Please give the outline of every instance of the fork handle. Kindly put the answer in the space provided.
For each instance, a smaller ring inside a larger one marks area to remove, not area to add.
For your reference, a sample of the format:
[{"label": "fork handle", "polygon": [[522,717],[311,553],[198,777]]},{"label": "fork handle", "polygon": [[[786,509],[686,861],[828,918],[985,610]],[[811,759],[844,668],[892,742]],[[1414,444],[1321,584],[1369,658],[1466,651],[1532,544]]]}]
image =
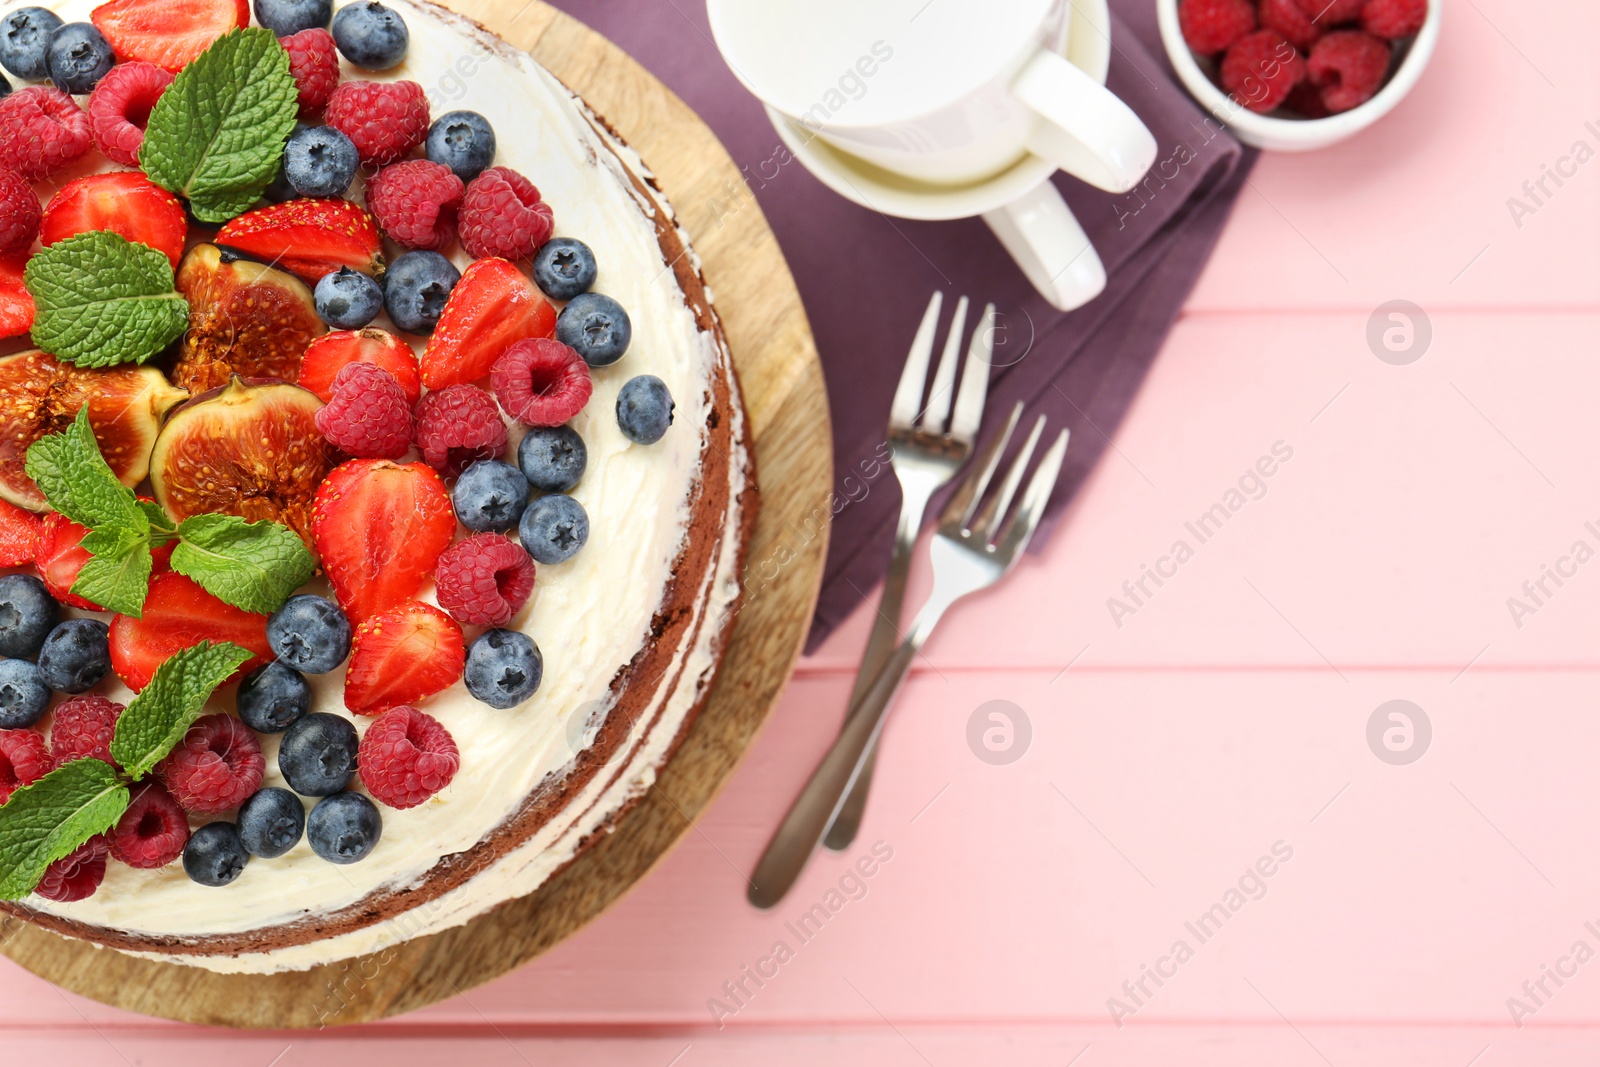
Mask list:
[{"label": "fork handle", "polygon": [[947,609],[964,591],[940,589],[936,577],[935,590],[918,615],[907,638],[896,648],[862,700],[851,708],[844,727],[779,826],[750,879],[748,898],[756,907],[769,908],[777,904],[791,888],[829,825],[835,819],[880,733],[888,711],[907,674],[911,664]]},{"label": "fork handle", "polygon": [[[864,697],[886,664],[900,638],[900,625],[911,563],[930,494],[922,491],[919,484],[902,484],[902,508],[897,525],[895,544],[876,617],[849,700],[850,715],[858,714]],[[849,847],[858,832],[871,784],[877,751],[875,744],[870,746],[859,775],[849,791],[845,802],[827,830],[823,843],[829,849],[839,851]]]}]

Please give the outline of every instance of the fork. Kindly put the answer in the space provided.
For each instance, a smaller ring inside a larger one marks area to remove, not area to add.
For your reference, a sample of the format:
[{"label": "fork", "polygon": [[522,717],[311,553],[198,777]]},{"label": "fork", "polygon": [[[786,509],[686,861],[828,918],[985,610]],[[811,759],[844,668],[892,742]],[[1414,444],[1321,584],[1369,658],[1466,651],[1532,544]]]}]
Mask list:
[{"label": "fork", "polygon": [[1003,431],[983,450],[941,514],[930,552],[934,574],[933,592],[917,616],[907,637],[895,648],[859,703],[853,705],[843,730],[789,810],[750,878],[749,901],[760,908],[774,907],[787,892],[860,776],[866,757],[879,736],[888,711],[914,659],[946,611],[962,597],[995,584],[1011,570],[1033,536],[1058,477],[1068,443],[1068,432],[1063,430],[1045,454],[1023,492],[1015,516],[1006,517],[1046,424],[1041,415],[989,502],[981,503],[1022,413],[1020,402],[1012,411]]},{"label": "fork", "polygon": [[[903,494],[892,557],[876,619],[847,706],[857,705],[901,637],[899,629],[911,559],[930,497],[955,476],[972,452],[985,402],[989,367],[993,359],[995,306],[988,303],[969,342],[958,394],[952,399],[957,357],[970,304],[965,296],[959,298],[930,388],[927,379],[944,294],[934,292],[913,341],[891,407],[888,438],[891,449],[891,463]],[[823,841],[829,849],[842,850],[853,841],[861,822],[877,755],[873,746],[857,781]],[[922,400],[925,389],[929,392],[925,408]]]}]

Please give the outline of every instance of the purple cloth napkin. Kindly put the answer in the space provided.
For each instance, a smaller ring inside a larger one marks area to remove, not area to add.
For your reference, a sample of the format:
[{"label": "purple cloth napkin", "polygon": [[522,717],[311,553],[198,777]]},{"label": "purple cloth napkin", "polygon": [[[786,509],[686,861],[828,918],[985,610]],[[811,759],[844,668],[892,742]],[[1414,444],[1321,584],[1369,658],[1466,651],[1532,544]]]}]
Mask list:
[{"label": "purple cloth napkin", "polygon": [[713,45],[702,0],[551,0],[619,44],[683,98],[712,127],[743,171],[792,268],[822,357],[833,421],[836,503],[831,545],[809,646],[814,647],[873,590],[887,569],[900,500],[898,486],[886,462],[885,422],[911,337],[933,290],[958,295],[996,304],[1001,324],[984,426],[993,428],[1018,399],[1026,405],[1024,427],[1039,413],[1072,431],[1072,443],[1037,546],[1105,449],[1209,255],[1255,157],[1199,109],[1173,79],[1160,44],[1153,0],[1114,0],[1113,57],[1108,84],[1144,121],[1158,141],[1157,163],[1143,184],[1130,194],[1115,197],[1060,173],[1054,179],[1099,252],[1110,275],[1107,291],[1077,312],[1059,313],[1035,292],[980,219],[930,223],[887,218],[836,196],[813,177],[787,155],[760,105],[733,77]]}]

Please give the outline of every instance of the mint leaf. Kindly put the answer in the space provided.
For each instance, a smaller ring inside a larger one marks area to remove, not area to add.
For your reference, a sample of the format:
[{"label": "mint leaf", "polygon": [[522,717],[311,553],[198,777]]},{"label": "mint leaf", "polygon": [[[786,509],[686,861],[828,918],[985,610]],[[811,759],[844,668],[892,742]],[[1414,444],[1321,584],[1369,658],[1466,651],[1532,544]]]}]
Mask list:
[{"label": "mint leaf", "polygon": [[114,825],[129,804],[129,792],[110,765],[95,759],[78,759],[59,767],[38,780],[15,791],[4,805],[0,805],[0,899],[13,900],[23,898],[35,888],[48,866]]},{"label": "mint leaf", "polygon": [[152,500],[138,500],[137,505],[144,514],[150,526],[150,542],[153,547],[159,547],[178,538],[177,528],[159,503]]},{"label": "mint leaf", "polygon": [[27,451],[25,469],[53,508],[83,526],[96,527],[108,524],[139,529],[149,525],[132,490],[120,483],[103,458],[89,422],[87,402],[78,412],[73,424],[66,430],[39,439]]},{"label": "mint leaf", "polygon": [[83,367],[103,367],[130,361],[144,362],[180,336],[188,325],[188,304],[175,290],[172,266],[165,253],[106,231],[89,231],[48,246],[29,259],[24,271],[24,285],[35,301],[36,312],[32,332],[34,344],[61,359]]},{"label": "mint leaf", "polygon": [[81,568],[71,587],[71,592],[114,612],[135,617],[141,616],[153,567],[149,536],[131,527],[112,525],[92,529],[79,544],[93,556]]},{"label": "mint leaf", "polygon": [[286,139],[293,130],[298,110],[298,95],[286,52],[269,30],[257,27],[225,33],[178,73],[150,113],[139,161],[150,180],[188,199],[193,213],[204,222],[225,222],[251,207],[275,176]]},{"label": "mint leaf", "polygon": [[202,514],[185,519],[177,529],[182,539],[174,550],[171,562],[172,569],[193,579],[214,596],[247,611],[270,613],[280,608],[292,592],[312,577],[317,563],[300,537],[286,526],[266,520],[252,523],[231,514]]},{"label": "mint leaf", "polygon": [[174,748],[201,713],[213,691],[254,655],[236,644],[203,642],[174,654],[156,670],[151,680],[132,700],[117,721],[110,749],[112,757],[134,781],[140,779]]}]

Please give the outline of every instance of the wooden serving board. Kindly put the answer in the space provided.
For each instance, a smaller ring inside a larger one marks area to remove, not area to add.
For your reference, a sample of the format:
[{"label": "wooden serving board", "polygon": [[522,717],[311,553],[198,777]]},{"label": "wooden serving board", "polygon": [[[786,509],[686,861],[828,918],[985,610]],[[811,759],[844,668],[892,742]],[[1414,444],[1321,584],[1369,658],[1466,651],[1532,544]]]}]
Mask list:
[{"label": "wooden serving board", "polygon": [[[738,371],[755,440],[762,504],[749,555],[751,569],[770,559],[782,565],[741,613],[710,702],[654,788],[601,840],[536,892],[466,925],[368,957],[307,971],[265,976],[227,976],[189,967],[145,961],[59,937],[23,922],[6,919],[0,950],[27,969],[69,990],[123,1009],[203,1024],[271,1028],[347,1025],[411,1011],[477,986],[531,960],[594,918],[646,874],[677,842],[731,774],[779,696],[799,653],[817,596],[826,549],[831,481],[831,439],[822,373],[804,311],[782,254],[753,197],[734,213],[718,209],[742,175],[710,129],[667,88],[608,40],[538,0],[451,0],[450,5],[526,51],[580,94],[643,156],[700,254]],[[820,535],[795,539],[784,531],[819,529]]]}]

